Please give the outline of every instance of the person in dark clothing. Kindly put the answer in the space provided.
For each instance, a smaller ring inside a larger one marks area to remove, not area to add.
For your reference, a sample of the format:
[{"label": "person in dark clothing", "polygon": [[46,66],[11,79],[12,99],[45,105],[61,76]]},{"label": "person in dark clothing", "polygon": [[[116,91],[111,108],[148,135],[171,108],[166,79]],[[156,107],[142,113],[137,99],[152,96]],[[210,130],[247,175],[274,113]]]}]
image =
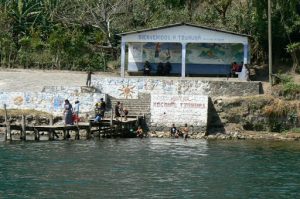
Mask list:
[{"label": "person in dark clothing", "polygon": [[175,137],[178,132],[176,131],[178,131],[176,127],[175,128],[175,124],[172,124],[172,126],[170,130],[171,136],[171,137]]},{"label": "person in dark clothing", "polygon": [[92,71],[88,71],[87,75],[86,86],[90,87],[91,85],[91,77],[93,73]]},{"label": "person in dark clothing", "polygon": [[166,62],[164,65],[163,70],[164,70],[163,74],[164,72],[164,75],[169,75],[172,68],[171,63],[170,62]]},{"label": "person in dark clothing", "polygon": [[106,108],[106,104],[103,98],[101,98],[99,103],[98,101],[95,106],[95,113],[96,117],[95,118],[95,122],[100,122],[100,119],[101,121],[104,117]]},{"label": "person in dark clothing", "polygon": [[163,63],[159,62],[161,63],[158,63],[157,68],[157,74],[158,76],[162,76],[164,73],[164,71],[163,66],[164,68]]},{"label": "person in dark clothing", "polygon": [[114,109],[115,113],[115,117],[118,121],[118,118],[121,116],[120,111],[120,103],[118,100],[117,104],[116,104]]},{"label": "person in dark clothing", "polygon": [[65,125],[73,125],[73,118],[72,120],[73,109],[71,104],[68,99],[65,100],[64,109],[64,115]]},{"label": "person in dark clothing", "polygon": [[144,75],[146,76],[150,76],[151,70],[151,66],[149,62],[147,60],[144,65]]}]

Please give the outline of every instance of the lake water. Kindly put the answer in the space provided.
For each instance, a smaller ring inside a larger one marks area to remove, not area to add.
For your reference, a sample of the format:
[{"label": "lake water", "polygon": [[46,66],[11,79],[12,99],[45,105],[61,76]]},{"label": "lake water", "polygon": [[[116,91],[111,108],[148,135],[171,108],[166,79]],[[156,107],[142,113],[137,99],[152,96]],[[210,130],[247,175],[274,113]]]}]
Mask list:
[{"label": "lake water", "polygon": [[26,142],[0,143],[0,198],[127,198],[271,198],[300,198],[300,142],[236,141],[220,141],[190,140],[186,142],[181,139],[111,139],[83,141]]}]

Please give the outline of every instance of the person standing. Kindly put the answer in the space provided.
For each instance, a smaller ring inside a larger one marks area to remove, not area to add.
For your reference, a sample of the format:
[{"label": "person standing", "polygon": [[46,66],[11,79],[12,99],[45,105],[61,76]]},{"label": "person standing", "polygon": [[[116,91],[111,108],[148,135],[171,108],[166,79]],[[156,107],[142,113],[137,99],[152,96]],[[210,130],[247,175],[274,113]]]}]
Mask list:
[{"label": "person standing", "polygon": [[64,113],[63,111],[64,115],[65,125],[73,125],[73,119],[72,117],[73,113],[73,109],[71,104],[68,99],[65,100],[64,109]]},{"label": "person standing", "polygon": [[88,71],[87,75],[86,86],[89,87],[91,86],[91,77],[93,73],[90,69],[90,71]]},{"label": "person standing", "polygon": [[119,120],[117,119],[121,116],[120,113],[120,102],[118,101],[114,108],[115,116],[116,120]]},{"label": "person standing", "polygon": [[74,112],[74,122],[77,123],[79,122],[79,110],[80,104],[78,100],[75,101]]},{"label": "person standing", "polygon": [[103,98],[101,98],[100,101],[100,115],[103,119],[104,117],[106,108],[106,104]]}]

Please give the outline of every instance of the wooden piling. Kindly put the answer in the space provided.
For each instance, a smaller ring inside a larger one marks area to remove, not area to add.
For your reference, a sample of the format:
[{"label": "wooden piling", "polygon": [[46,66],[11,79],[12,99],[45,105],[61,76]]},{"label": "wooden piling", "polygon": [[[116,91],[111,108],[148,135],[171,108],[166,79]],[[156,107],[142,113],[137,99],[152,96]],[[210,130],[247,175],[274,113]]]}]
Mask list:
[{"label": "wooden piling", "polygon": [[80,138],[79,132],[79,128],[77,127],[75,131],[75,140],[79,140]]},{"label": "wooden piling", "polygon": [[4,104],[5,118],[5,126],[6,124],[5,133],[4,140],[7,141],[8,127],[8,117],[7,113],[6,104]]},{"label": "wooden piling", "polygon": [[23,115],[22,114],[21,127],[20,140],[26,140],[26,125],[25,116]]},{"label": "wooden piling", "polygon": [[[52,141],[53,139],[54,141],[54,130],[50,129],[49,130],[48,135],[48,139]],[[53,117],[51,114],[49,120],[49,125],[52,126],[53,126]]]},{"label": "wooden piling", "polygon": [[34,128],[34,139],[35,141],[39,141],[39,137],[40,138],[38,129]]},{"label": "wooden piling", "polygon": [[111,111],[110,126],[114,125],[113,124],[113,111]]},{"label": "wooden piling", "polygon": [[89,140],[91,138],[91,134],[92,122],[93,121],[89,120],[89,126],[86,130],[87,135],[86,133],[86,139]]}]

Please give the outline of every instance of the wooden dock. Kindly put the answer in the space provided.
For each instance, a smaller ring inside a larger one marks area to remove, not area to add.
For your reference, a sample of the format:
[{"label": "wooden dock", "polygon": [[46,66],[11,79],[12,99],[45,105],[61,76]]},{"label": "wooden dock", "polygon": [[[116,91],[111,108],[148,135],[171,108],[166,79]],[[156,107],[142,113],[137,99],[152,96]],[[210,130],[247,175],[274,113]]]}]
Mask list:
[{"label": "wooden dock", "polygon": [[136,135],[131,131],[136,128],[139,124],[141,117],[128,117],[126,121],[122,117],[121,120],[109,119],[104,119],[99,122],[94,122],[92,119],[87,122],[79,122],[78,124],[70,125],[51,125],[52,121],[50,119],[50,125],[41,125],[33,126],[25,124],[25,118],[23,115],[21,124],[11,124],[7,121],[4,123],[0,123],[0,127],[5,127],[5,140],[12,140],[12,136],[11,131],[20,131],[20,140],[26,140],[27,132],[33,132],[34,136],[34,140],[40,140],[41,135],[47,132],[49,140],[65,140],[71,137],[71,132],[75,132],[75,140],[80,140],[80,131],[84,131],[86,139],[90,139],[93,137],[133,137]]}]

